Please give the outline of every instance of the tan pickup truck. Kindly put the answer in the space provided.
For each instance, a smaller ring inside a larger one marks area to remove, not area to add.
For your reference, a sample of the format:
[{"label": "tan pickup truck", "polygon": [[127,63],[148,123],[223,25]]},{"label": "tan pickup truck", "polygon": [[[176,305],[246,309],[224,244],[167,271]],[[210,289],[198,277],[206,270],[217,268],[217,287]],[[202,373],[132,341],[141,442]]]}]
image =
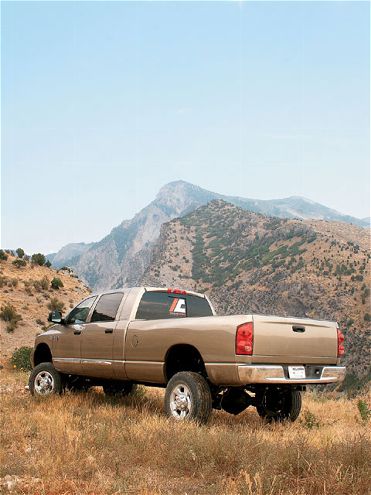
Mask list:
[{"label": "tan pickup truck", "polygon": [[308,384],[325,384],[343,381],[346,369],[340,365],[340,358],[344,353],[343,336],[335,322],[253,315],[217,316],[207,296],[195,292],[172,289],[142,287],[110,291],[88,297],[75,307],[64,319],[59,312],[50,313],[49,320],[56,324],[36,338],[32,359],[34,367],[30,377],[29,387],[32,394],[43,395],[62,392],[66,389],[85,390],[92,386],[102,386],[106,394],[124,395],[132,393],[136,384],[165,387],[165,411],[170,417],[206,422],[213,407],[236,415],[250,406],[255,406],[259,415],[269,421],[289,419],[293,421],[298,417],[301,406],[301,393]]}]

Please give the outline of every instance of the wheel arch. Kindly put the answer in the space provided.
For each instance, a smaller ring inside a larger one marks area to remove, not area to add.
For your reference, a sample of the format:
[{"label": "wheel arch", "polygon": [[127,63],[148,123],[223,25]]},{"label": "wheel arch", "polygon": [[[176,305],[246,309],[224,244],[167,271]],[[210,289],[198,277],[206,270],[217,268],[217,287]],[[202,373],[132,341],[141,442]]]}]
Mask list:
[{"label": "wheel arch", "polygon": [[164,365],[164,375],[167,382],[177,373],[181,371],[191,371],[199,373],[207,379],[207,374],[205,364],[201,354],[197,348],[190,344],[175,344],[168,349],[165,356]]},{"label": "wheel arch", "polygon": [[51,362],[52,364],[52,354],[49,345],[44,342],[42,342],[37,345],[33,353],[32,363],[34,367],[41,363],[46,362]]}]

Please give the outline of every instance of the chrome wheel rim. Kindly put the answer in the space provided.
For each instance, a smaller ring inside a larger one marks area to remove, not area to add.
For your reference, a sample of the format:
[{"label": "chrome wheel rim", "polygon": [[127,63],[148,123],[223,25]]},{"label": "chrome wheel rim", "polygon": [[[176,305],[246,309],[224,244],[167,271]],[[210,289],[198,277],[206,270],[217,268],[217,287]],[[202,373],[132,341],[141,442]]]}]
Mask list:
[{"label": "chrome wheel rim", "polygon": [[36,376],[34,382],[34,388],[36,393],[40,395],[47,395],[53,392],[54,388],[54,379],[50,372],[46,371],[40,371]]},{"label": "chrome wheel rim", "polygon": [[171,413],[173,417],[179,420],[185,419],[191,413],[192,409],[192,403],[191,394],[190,390],[188,386],[184,384],[178,384],[172,391],[170,395],[170,407]]}]

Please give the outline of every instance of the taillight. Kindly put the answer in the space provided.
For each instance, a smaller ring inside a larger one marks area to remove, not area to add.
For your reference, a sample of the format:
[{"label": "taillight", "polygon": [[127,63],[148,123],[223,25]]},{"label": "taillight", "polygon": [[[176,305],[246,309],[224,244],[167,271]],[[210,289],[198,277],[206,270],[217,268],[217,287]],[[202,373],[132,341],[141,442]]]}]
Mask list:
[{"label": "taillight", "polygon": [[343,346],[344,340],[344,336],[342,332],[338,329],[337,330],[337,356],[340,357],[344,355],[345,353],[344,344]]},{"label": "taillight", "polygon": [[253,351],[253,322],[248,322],[250,323],[245,323],[237,327],[236,338],[236,348],[235,350],[237,355],[252,355]]}]

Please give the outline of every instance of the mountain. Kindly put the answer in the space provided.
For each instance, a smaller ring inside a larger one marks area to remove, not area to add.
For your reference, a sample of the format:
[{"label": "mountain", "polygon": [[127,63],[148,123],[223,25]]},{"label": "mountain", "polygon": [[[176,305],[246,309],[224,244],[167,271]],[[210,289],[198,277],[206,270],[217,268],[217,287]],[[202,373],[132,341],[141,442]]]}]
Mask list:
[{"label": "mountain", "polygon": [[81,255],[91,247],[92,247],[93,243],[71,243],[61,248],[57,253],[51,253],[47,255],[47,259],[52,263],[55,268],[61,268],[65,266],[73,266],[78,260]]},{"label": "mountain", "polygon": [[[48,306],[54,300],[63,305],[65,313],[91,292],[73,273],[66,270],[56,270],[48,267],[35,265],[27,261],[25,265],[18,267],[12,263],[17,259],[9,254],[8,259],[0,261],[0,310],[6,305],[13,306],[17,314],[22,317],[13,330],[9,332],[7,328],[7,323],[0,319],[0,362],[6,359],[17,347],[26,346],[33,346],[36,334],[44,330],[48,324],[47,319],[50,310]],[[58,277],[63,283],[63,287],[56,289],[52,289],[50,283],[54,277]]]},{"label": "mountain", "polygon": [[153,244],[159,236],[161,225],[177,217],[181,217],[201,206],[215,199],[221,199],[247,210],[281,218],[311,218],[346,222],[360,225],[367,224],[359,219],[344,215],[322,205],[300,197],[293,197],[276,200],[258,200],[227,196],[208,191],[184,181],[175,181],[164,186],[153,201],[130,220],[124,221],[99,242],[88,244],[80,243],[67,245],[58,252],[48,256],[55,267],[68,266],[72,267],[81,278],[91,287],[96,290],[101,290],[123,286],[130,286],[137,285],[148,265]]},{"label": "mountain", "polygon": [[369,287],[370,267],[369,232],[357,226],[319,220],[282,219],[249,212],[218,199],[181,218],[175,219],[163,226],[149,265],[141,281],[143,285],[165,286],[205,291],[214,303],[219,314],[246,314],[255,313],[337,320],[346,335],[346,345],[349,351],[347,361],[350,369],[358,376],[365,376],[369,371],[369,345],[371,312]]}]

